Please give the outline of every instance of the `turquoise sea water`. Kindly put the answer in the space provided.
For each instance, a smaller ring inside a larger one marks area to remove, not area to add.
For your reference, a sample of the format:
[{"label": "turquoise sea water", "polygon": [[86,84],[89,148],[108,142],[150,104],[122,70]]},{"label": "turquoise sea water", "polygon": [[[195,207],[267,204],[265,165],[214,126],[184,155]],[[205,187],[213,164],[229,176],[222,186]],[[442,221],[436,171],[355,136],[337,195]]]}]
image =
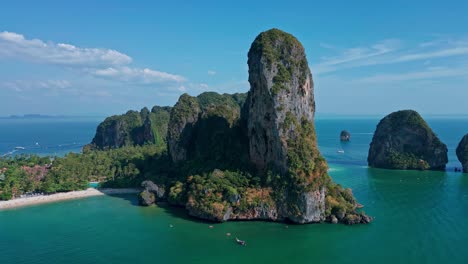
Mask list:
[{"label": "turquoise sea water", "polygon": [[[316,125],[320,149],[329,162],[331,177],[346,187],[351,187],[358,200],[365,206],[364,210],[376,219],[371,224],[352,226],[324,224],[298,225],[262,222],[233,222],[214,224],[187,218],[183,210],[153,207],[145,208],[136,206],[136,201],[133,196],[96,197],[4,211],[0,211],[0,263],[357,263],[466,263],[468,259],[468,220],[468,174],[455,173],[452,168],[459,165],[453,152],[462,135],[468,132],[468,119],[428,119],[429,123],[449,148],[449,168],[446,172],[395,171],[366,168],[366,160],[368,147],[378,119],[317,119]],[[344,128],[352,133],[351,143],[343,144],[338,141],[339,132]],[[247,241],[247,247],[240,247],[233,241],[236,236]],[[92,136],[94,128],[90,131],[82,132]],[[336,153],[343,148],[344,154]]]}]

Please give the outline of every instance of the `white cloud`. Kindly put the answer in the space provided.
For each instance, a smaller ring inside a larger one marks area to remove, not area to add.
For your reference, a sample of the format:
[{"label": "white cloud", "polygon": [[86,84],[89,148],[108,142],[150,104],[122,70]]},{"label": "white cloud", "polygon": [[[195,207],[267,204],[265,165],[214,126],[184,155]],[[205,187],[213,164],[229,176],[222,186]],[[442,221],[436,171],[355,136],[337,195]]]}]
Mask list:
[{"label": "white cloud", "polygon": [[210,70],[208,70],[207,74],[210,75],[216,75],[216,71]]},{"label": "white cloud", "polygon": [[184,77],[164,72],[157,71],[145,68],[146,69],[133,68],[127,67],[111,67],[103,69],[88,69],[88,72],[95,76],[104,78],[115,79],[127,82],[147,84],[165,82],[171,81],[174,82],[181,82],[185,81]]},{"label": "white cloud", "polygon": [[6,88],[18,92],[28,91],[36,89],[49,90],[62,90],[70,87],[71,85],[69,81],[65,80],[16,80],[0,83],[0,87]]},{"label": "white cloud", "polygon": [[11,32],[0,32],[0,56],[5,57],[11,57],[39,63],[72,66],[98,66],[121,65],[125,65],[132,62],[132,58],[127,55],[111,49],[89,48],[81,48],[70,44],[47,42],[37,39],[26,39],[23,35]]},{"label": "white cloud", "polygon": [[181,76],[147,68],[138,68],[129,66],[132,62],[132,58],[127,55],[111,49],[95,48],[83,48],[75,46],[71,44],[47,42],[37,39],[27,39],[23,35],[11,32],[0,32],[0,58],[13,58],[38,63],[71,67],[88,73],[95,77],[119,81],[146,84],[165,82],[182,82],[186,80]]},{"label": "white cloud", "polygon": [[208,89],[209,87],[207,84],[203,83],[202,82],[199,86],[203,89]]}]

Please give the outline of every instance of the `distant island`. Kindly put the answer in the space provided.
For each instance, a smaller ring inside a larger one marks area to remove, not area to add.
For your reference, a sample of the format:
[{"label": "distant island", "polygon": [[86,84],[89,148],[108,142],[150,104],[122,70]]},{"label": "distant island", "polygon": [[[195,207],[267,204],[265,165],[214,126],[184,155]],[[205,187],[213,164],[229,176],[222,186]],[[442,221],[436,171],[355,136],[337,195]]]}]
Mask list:
[{"label": "distant island", "polygon": [[100,117],[103,115],[93,115],[85,116],[65,115],[53,115],[35,114],[26,114],[22,115],[14,115],[4,116],[0,116],[0,119],[45,119],[64,118],[72,118],[91,117]]}]

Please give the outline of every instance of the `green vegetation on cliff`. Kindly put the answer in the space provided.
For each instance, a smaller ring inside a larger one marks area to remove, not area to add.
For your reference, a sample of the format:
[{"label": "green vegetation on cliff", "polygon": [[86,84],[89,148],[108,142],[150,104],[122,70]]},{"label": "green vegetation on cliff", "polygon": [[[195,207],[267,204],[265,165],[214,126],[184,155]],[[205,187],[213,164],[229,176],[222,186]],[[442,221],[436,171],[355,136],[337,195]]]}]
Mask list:
[{"label": "green vegetation on cliff", "polygon": [[416,169],[423,170],[430,169],[437,170],[444,169],[448,161],[446,144],[442,143],[426,122],[416,111],[410,110],[402,110],[390,114],[383,118],[378,124],[371,143],[369,151],[368,160],[369,166],[380,168],[393,169]]},{"label": "green vegetation on cliff", "polygon": [[[267,67],[269,70],[277,66],[277,74],[275,78],[277,78],[273,87],[273,92],[277,93],[286,87],[281,85],[281,83],[289,81],[293,74],[302,73],[299,77],[301,86],[303,84],[307,76],[310,72],[304,50],[302,44],[292,35],[276,28],[260,33],[252,44],[248,54],[249,58],[254,55],[257,56],[261,56],[265,58]],[[277,44],[281,42],[281,46]]]},{"label": "green vegetation on cliff", "polygon": [[212,172],[215,169],[230,169],[234,170],[248,168],[248,162],[247,138],[245,134],[245,124],[241,117],[242,108],[246,98],[246,94],[219,94],[212,92],[205,92],[196,97],[192,97],[186,94],[182,95],[172,111],[168,132],[169,152],[173,160],[178,163],[179,171],[179,175],[187,176],[196,174]]},{"label": "green vegetation on cliff", "polygon": [[145,107],[140,112],[136,111],[129,111],[125,114],[121,115],[115,115],[107,118],[97,127],[96,134],[91,143],[87,148],[106,149],[117,148],[125,146],[129,146],[149,144],[153,144],[165,149],[167,129],[171,107],[162,107],[156,106],[152,108],[151,112]]},{"label": "green vegetation on cliff", "polygon": [[456,149],[456,154],[458,159],[461,163],[463,168],[463,172],[468,172],[468,134],[467,134],[463,136],[463,137],[460,141]]}]

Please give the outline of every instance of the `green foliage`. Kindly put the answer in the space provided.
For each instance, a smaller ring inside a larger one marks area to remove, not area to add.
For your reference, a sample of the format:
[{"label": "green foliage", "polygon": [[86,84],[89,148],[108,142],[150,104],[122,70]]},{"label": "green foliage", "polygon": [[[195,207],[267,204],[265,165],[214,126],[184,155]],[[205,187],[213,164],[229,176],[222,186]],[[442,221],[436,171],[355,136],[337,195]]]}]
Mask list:
[{"label": "green foliage", "polygon": [[187,200],[186,193],[186,189],[185,185],[181,182],[177,181],[170,189],[168,197],[168,202],[174,205],[183,206],[185,206]]},{"label": "green foliage", "polygon": [[404,170],[409,169],[415,169],[426,170],[430,168],[429,164],[424,160],[423,161],[422,157],[418,158],[415,154],[411,153],[403,153],[392,150],[389,150],[387,154],[388,160],[388,168],[393,169],[400,169]]},{"label": "green foliage", "polygon": [[236,94],[232,95],[209,92],[205,92],[196,97],[191,97],[188,95],[182,95],[174,108],[171,116],[169,136],[170,142],[172,147],[171,151],[176,151],[182,148],[185,152],[185,159],[177,165],[177,169],[178,178],[185,178],[190,175],[201,174],[213,171],[215,169],[230,170],[244,169],[248,170],[250,165],[248,154],[248,142],[245,130],[244,120],[241,119],[241,108],[246,99],[247,94]]},{"label": "green foliage", "polygon": [[[249,174],[238,172],[214,170],[214,171],[207,174],[191,176],[188,179],[187,206],[204,215],[208,215],[221,222],[228,208],[233,207],[235,211],[239,209],[241,210],[253,205],[252,203],[247,201],[249,196],[248,193],[253,188],[259,187],[258,182]],[[262,201],[255,201],[258,203]]]},{"label": "green foliage", "polygon": [[[465,168],[467,166],[465,165],[468,161],[468,134],[465,134],[459,143],[456,149],[456,152],[458,160],[459,160]],[[466,169],[465,170],[466,172]]]},{"label": "green foliage", "polygon": [[[271,29],[258,35],[252,44],[248,54],[249,61],[256,56],[262,56],[264,59],[269,70],[273,69],[275,64],[278,68],[279,80],[288,80],[287,76],[283,70],[289,72],[290,76],[296,71],[302,73],[299,77],[300,85],[304,84],[308,74],[310,73],[302,44],[292,35],[278,29]],[[277,86],[274,86],[278,92],[282,85]],[[280,70],[281,65],[285,68]]]},{"label": "green foliage", "polygon": [[[0,159],[0,168],[6,168],[4,175],[4,180],[0,181],[0,198],[5,199],[16,198],[22,194],[32,192],[40,192],[51,193],[87,189],[89,181],[101,181],[103,187],[139,187],[141,182],[148,179],[163,186],[172,184],[172,180],[167,177],[168,173],[171,169],[168,155],[156,145],[145,145],[143,146],[129,146],[116,149],[102,150],[87,150],[81,154],[71,153],[63,157],[39,157],[34,155],[26,156],[17,156],[4,159]],[[36,166],[47,166],[46,175],[40,175],[36,173],[28,173],[25,167],[32,168]]]},{"label": "green foliage", "polygon": [[277,67],[278,68],[278,72],[273,79],[272,93],[274,95],[278,94],[281,90],[286,90],[287,92],[287,84],[291,79],[291,73],[287,70],[283,64],[278,64]]},{"label": "green foliage", "polygon": [[171,107],[166,107],[154,106],[151,111],[149,117],[151,121],[151,128],[153,132],[154,138],[154,143],[160,148],[166,148],[166,141],[168,125],[170,117]]},{"label": "green foliage", "polygon": [[353,215],[356,211],[356,207],[357,203],[352,193],[351,189],[343,189],[340,184],[336,184],[331,181],[330,180],[326,186],[327,190],[325,204],[325,216],[335,215],[336,216]]},{"label": "green foliage", "polygon": [[417,129],[422,128],[429,131],[432,131],[429,126],[426,122],[419,114],[419,113],[413,110],[401,110],[392,113],[385,118],[384,120],[392,125],[392,130],[397,131],[402,128],[402,127],[407,126]]},{"label": "green foliage", "polygon": [[440,140],[420,115],[416,111],[410,110],[403,110],[389,114],[379,122],[370,147],[368,159],[369,165],[389,169],[418,169],[422,170],[431,169],[444,169],[445,165],[448,161],[447,154],[447,147]]},{"label": "green foliage", "polygon": [[289,171],[288,172],[289,181],[291,185],[304,190],[317,190],[317,188],[324,185],[324,179],[328,168],[325,159],[321,156],[316,143],[316,136],[313,122],[307,120],[303,118],[300,123],[295,128],[295,137],[291,137],[288,141],[288,150],[287,154]]},{"label": "green foliage", "polygon": [[106,118],[97,128],[95,137],[93,139],[92,144],[88,148],[104,149],[117,148],[124,146],[128,146],[150,144],[155,144],[162,148],[166,145],[167,127],[169,120],[170,107],[164,107],[154,106],[151,112],[145,107],[140,112],[136,111],[129,111],[125,114],[121,115],[116,115]]}]

